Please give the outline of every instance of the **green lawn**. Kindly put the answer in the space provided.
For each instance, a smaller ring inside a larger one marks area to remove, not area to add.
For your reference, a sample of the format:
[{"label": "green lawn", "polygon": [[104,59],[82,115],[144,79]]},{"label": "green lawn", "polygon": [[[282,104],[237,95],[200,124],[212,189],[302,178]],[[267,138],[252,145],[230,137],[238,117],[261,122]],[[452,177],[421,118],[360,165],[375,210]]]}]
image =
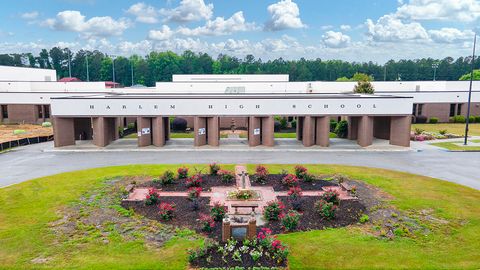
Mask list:
[{"label": "green lawn", "polygon": [[[428,132],[437,132],[437,133],[441,130],[447,130],[449,134],[450,133],[459,135],[463,136],[465,133],[465,124],[457,123],[439,123],[435,124],[412,124],[412,131],[415,131],[416,128],[419,128]],[[480,136],[480,125],[479,123],[469,124],[469,135],[476,136]]]},{"label": "green lawn", "polygon": [[[466,187],[422,176],[379,169],[330,165],[306,165],[311,173],[320,174],[342,173],[375,186],[393,197],[388,203],[411,215],[425,209],[432,209],[434,218],[447,220],[448,224],[426,225],[432,233],[411,238],[396,238],[392,240],[383,240],[367,234],[364,229],[369,225],[359,225],[346,228],[288,234],[279,236],[291,247],[290,269],[347,268],[368,269],[403,268],[430,269],[461,268],[478,269],[480,265],[480,192]],[[130,165],[86,170],[60,174],[36,179],[6,188],[0,189],[0,269],[135,269],[185,269],[187,265],[186,249],[197,245],[199,241],[186,236],[178,236],[160,248],[148,248],[140,241],[130,241],[114,238],[105,244],[93,238],[87,238],[80,242],[56,242],[48,224],[61,218],[58,211],[76,201],[89,190],[102,187],[109,178],[128,175],[158,175],[167,169],[175,170],[179,165]],[[268,165],[269,172],[279,172],[283,169],[293,170],[293,165]],[[46,265],[32,265],[30,261],[41,256],[52,258]],[[248,165],[249,170],[253,170],[254,165]],[[204,165],[195,165],[199,170]]]},{"label": "green lawn", "polygon": [[[432,145],[444,148],[448,150],[455,151],[480,151],[480,146],[468,146],[470,145],[464,146],[460,146],[456,144],[459,143],[463,144],[463,141],[456,141],[454,142],[446,142],[434,143],[430,144]],[[480,142],[480,140],[469,140],[469,142],[478,143]]]},{"label": "green lawn", "polygon": [[[295,139],[296,137],[296,133],[294,132],[275,132],[274,135],[275,138],[290,138]],[[329,137],[331,138],[335,138],[337,137],[335,133],[330,132]]]}]

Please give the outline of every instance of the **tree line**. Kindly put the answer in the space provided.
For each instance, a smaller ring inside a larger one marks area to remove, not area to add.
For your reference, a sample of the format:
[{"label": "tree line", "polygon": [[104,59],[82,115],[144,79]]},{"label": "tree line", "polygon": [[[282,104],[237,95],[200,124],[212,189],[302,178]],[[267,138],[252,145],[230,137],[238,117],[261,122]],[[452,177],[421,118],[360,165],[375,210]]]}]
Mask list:
[{"label": "tree line", "polygon": [[[74,53],[67,48],[54,47],[49,50],[43,49],[36,55],[31,53],[15,54],[0,54],[0,65],[56,69],[58,78],[73,76],[87,82],[87,60],[88,62],[88,80],[93,81],[113,81],[113,66],[115,70],[115,81],[127,86],[138,84],[149,86],[154,86],[156,81],[171,81],[171,74],[290,74],[290,81],[344,81],[354,77],[355,73],[365,73],[374,81],[392,81],[433,80],[435,74],[436,80],[458,80],[465,74],[470,72],[472,57],[460,57],[456,59],[449,57],[442,59],[425,58],[412,60],[391,60],[382,65],[372,62],[351,62],[339,60],[304,59],[294,60],[286,60],[282,58],[265,61],[252,55],[246,55],[243,59],[232,56],[221,54],[215,59],[206,53],[195,53],[188,50],[179,55],[171,51],[161,52],[154,51],[145,56],[133,55],[127,58],[122,56],[115,57],[96,50],[92,51],[82,50]],[[480,58],[475,58],[475,66],[480,66]],[[434,72],[433,66],[437,67]]]}]

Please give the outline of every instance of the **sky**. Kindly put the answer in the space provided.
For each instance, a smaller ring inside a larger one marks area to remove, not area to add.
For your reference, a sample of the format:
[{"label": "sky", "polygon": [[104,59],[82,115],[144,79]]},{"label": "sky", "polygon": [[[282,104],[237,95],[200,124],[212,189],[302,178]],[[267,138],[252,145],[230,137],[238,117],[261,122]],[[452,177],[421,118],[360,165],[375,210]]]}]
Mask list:
[{"label": "sky", "polygon": [[221,53],[244,58],[248,53],[265,60],[281,57],[285,59],[337,59],[349,61],[383,63],[391,59],[415,59],[427,57],[437,58],[466,56],[471,55],[474,31],[479,24],[480,12],[480,0],[282,0],[148,0],[138,1],[116,0],[0,0],[0,53],[18,53],[29,52],[38,53],[41,49],[56,46],[67,47],[74,51],[82,49],[97,49],[108,54],[129,56],[133,54],[146,55],[152,50],[161,51],[170,50],[181,54],[185,50],[208,53],[214,57]]}]

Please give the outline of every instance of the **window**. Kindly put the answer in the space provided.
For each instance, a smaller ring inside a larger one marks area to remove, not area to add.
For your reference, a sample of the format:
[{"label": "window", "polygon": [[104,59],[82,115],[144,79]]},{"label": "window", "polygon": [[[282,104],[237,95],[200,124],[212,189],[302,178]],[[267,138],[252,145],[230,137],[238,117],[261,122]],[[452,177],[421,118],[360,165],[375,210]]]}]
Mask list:
[{"label": "window", "polygon": [[45,118],[50,118],[50,105],[44,105],[44,108]]},{"label": "window", "polygon": [[2,117],[3,118],[5,119],[8,118],[8,105],[1,105],[1,109]]},{"label": "window", "polygon": [[457,104],[457,115],[461,115],[462,113],[462,105],[464,104]]},{"label": "window", "polygon": [[423,105],[425,104],[418,104],[418,109],[417,113],[418,117],[419,115],[423,115]]},{"label": "window", "polygon": [[450,104],[450,111],[449,116],[451,117],[455,116],[455,110],[456,104]]},{"label": "window", "polygon": [[413,106],[412,115],[416,115],[417,108],[417,104],[413,104]]},{"label": "window", "polygon": [[43,117],[43,105],[39,105],[37,106],[38,114],[38,118],[42,119]]}]

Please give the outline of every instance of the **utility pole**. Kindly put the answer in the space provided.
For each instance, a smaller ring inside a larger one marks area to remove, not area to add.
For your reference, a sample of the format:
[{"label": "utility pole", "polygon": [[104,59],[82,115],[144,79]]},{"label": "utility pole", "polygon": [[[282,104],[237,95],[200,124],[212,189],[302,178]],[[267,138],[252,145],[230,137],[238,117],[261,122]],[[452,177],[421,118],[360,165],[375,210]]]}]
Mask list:
[{"label": "utility pole", "polygon": [[133,66],[133,62],[132,60],[130,61],[131,65],[131,86],[135,85],[134,84],[134,75]]},{"label": "utility pole", "polygon": [[471,66],[471,75],[469,87],[468,103],[467,110],[466,124],[465,128],[465,132],[464,145],[467,145],[468,141],[469,122],[471,105],[471,101],[472,89],[474,73],[475,59],[476,39],[476,31],[475,31],[473,47],[472,59]]},{"label": "utility pole", "polygon": [[112,76],[113,84],[113,88],[115,88],[115,57],[116,57],[115,55],[111,55],[112,57]]},{"label": "utility pole", "polygon": [[88,58],[88,54],[86,54],[86,74],[87,82],[89,82],[89,69]]},{"label": "utility pole", "polygon": [[384,65],[384,81],[386,81],[386,65]]},{"label": "utility pole", "polygon": [[433,63],[432,66],[433,70],[434,68],[433,81],[436,81],[436,70],[439,66],[439,64],[437,63]]}]

